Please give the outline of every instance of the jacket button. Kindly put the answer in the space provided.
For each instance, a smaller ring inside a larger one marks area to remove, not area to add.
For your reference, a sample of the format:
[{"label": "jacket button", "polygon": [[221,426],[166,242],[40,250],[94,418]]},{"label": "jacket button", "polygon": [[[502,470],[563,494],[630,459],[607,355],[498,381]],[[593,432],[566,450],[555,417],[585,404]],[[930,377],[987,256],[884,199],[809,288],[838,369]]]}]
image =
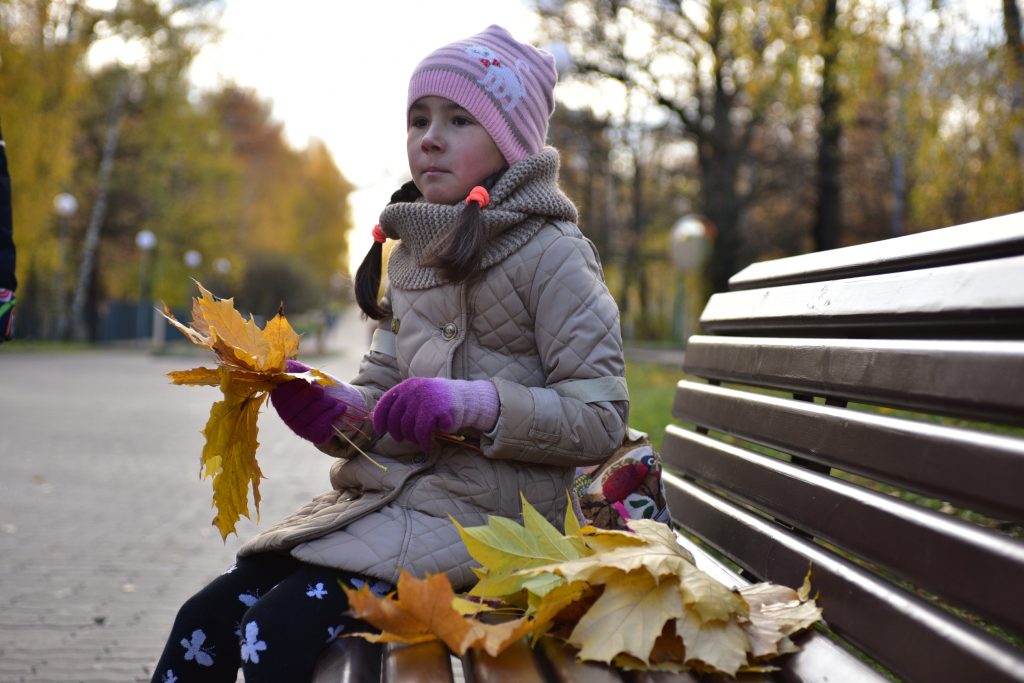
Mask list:
[{"label": "jacket button", "polygon": [[426,454],[421,453],[414,456],[413,461],[416,464],[421,464],[425,462],[427,458]]},{"label": "jacket button", "polygon": [[457,326],[453,323],[446,323],[441,329],[443,338],[449,341],[453,339],[457,334],[458,330]]}]

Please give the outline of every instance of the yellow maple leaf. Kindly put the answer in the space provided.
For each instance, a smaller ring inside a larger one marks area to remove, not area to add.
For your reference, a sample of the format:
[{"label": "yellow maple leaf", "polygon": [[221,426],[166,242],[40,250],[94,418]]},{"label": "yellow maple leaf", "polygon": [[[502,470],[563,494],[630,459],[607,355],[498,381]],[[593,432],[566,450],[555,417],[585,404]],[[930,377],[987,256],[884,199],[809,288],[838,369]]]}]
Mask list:
[{"label": "yellow maple leaf", "polygon": [[704,621],[716,620],[725,621],[737,615],[745,617],[748,611],[746,603],[734,592],[692,564],[686,563],[681,565],[680,580],[684,596],[684,603]]},{"label": "yellow maple leaf", "polygon": [[223,362],[260,372],[284,372],[285,359],[297,352],[299,338],[280,311],[262,330],[258,327],[253,319],[246,320],[235,310],[233,300],[217,298],[197,282],[201,296],[195,299],[193,310],[193,328],[196,320],[200,320],[200,329],[206,330],[214,350]]},{"label": "yellow maple leaf", "polygon": [[642,568],[655,577],[668,575],[681,576],[693,565],[691,555],[678,544],[670,527],[650,520],[634,520],[629,523],[634,533],[585,527],[581,530],[584,543],[594,551],[589,555],[563,562],[546,564],[523,570],[525,574],[555,573],[571,581],[586,581],[593,584],[595,575],[614,569],[626,573]]},{"label": "yellow maple leaf", "polygon": [[738,622],[733,620],[721,621],[705,621],[688,609],[675,621],[675,630],[685,644],[685,655],[688,663],[695,660],[711,670],[727,673],[732,677],[747,661],[747,654],[750,650],[750,643],[744,631]]},{"label": "yellow maple leaf", "polygon": [[217,511],[214,521],[223,538],[234,530],[236,521],[242,516],[248,517],[248,491],[251,485],[254,506],[258,514],[260,500],[259,485],[262,474],[255,457],[257,446],[257,417],[260,408],[268,396],[266,392],[253,391],[232,380],[230,371],[222,367],[220,371],[224,400],[214,403],[204,433],[206,440],[201,456],[202,476],[213,480],[213,503]]},{"label": "yellow maple leaf", "polygon": [[216,510],[213,522],[224,539],[235,530],[236,523],[242,516],[249,517],[248,491],[252,489],[253,505],[258,517],[260,499],[259,482],[262,476],[255,454],[258,447],[257,417],[270,392],[280,383],[300,378],[326,385],[333,383],[331,378],[316,369],[301,373],[287,373],[285,361],[297,353],[300,340],[281,311],[261,330],[252,318],[245,320],[234,308],[233,299],[218,299],[197,282],[201,295],[193,299],[191,325],[183,325],[165,308],[164,316],[192,342],[214,352],[218,365],[215,369],[202,367],[167,373],[174,384],[198,386],[219,386],[224,399],[214,403],[203,433],[206,439],[201,456],[201,477],[212,479],[213,505]]},{"label": "yellow maple leaf", "polygon": [[683,614],[684,608],[678,583],[669,580],[661,581],[644,570],[625,573],[619,573],[615,580],[607,580],[601,595],[579,621],[568,641],[579,649],[579,658],[597,661],[610,662],[621,653],[629,654],[643,661],[647,661],[657,639],[662,633],[666,622]]}]

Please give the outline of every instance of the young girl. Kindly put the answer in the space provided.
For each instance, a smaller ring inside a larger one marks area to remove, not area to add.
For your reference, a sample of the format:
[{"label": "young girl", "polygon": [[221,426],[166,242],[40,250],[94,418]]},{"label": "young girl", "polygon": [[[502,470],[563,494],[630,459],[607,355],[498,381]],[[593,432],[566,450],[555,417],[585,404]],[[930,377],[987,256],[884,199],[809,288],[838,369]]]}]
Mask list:
[{"label": "young girl", "polygon": [[[520,495],[560,527],[575,468],[605,461],[623,441],[628,409],[618,310],[605,285],[596,251],[576,226],[577,210],[557,186],[559,154],[544,144],[556,77],[552,55],[515,40],[506,30],[494,25],[478,35],[437,49],[416,67],[408,87],[407,150],[412,181],[396,192],[374,231],[375,243],[357,275],[357,301],[366,314],[379,322],[357,378],[326,388],[296,379],[274,390],[271,403],[293,431],[339,460],[331,467],[331,490],[241,547],[237,564],[182,606],[153,680],[233,681],[240,662],[248,681],[309,680],[318,654],[340,631],[353,629],[344,616],[348,604],[337,582],[389,592],[403,568],[418,576],[446,572],[456,590],[468,589],[475,581],[470,558],[450,517],[466,527],[485,524],[489,515],[519,518]],[[399,239],[389,258],[386,295],[379,301],[382,242]],[[353,442],[387,468],[385,472],[355,448]]]}]

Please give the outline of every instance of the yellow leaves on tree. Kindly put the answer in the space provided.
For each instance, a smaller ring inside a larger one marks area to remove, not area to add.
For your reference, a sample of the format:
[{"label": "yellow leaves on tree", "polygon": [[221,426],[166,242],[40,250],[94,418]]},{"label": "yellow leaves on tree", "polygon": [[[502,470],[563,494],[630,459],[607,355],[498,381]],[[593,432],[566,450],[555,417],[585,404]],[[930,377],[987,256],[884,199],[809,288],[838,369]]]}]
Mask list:
[{"label": "yellow leaves on tree", "polygon": [[258,445],[257,416],[269,393],[278,384],[298,377],[328,385],[333,381],[317,369],[302,373],[287,373],[285,361],[297,353],[300,339],[280,312],[261,329],[252,319],[246,320],[234,309],[233,299],[218,299],[199,284],[200,296],[193,299],[192,320],[190,327],[180,323],[165,309],[164,316],[194,343],[213,351],[217,360],[217,368],[200,367],[168,374],[174,384],[219,386],[224,398],[212,406],[208,421],[203,431],[206,440],[201,457],[201,476],[212,479],[213,504],[217,512],[213,521],[223,538],[235,531],[235,524],[241,516],[249,517],[248,492],[251,486],[255,510],[258,514],[260,501],[259,484],[262,475],[255,456]]},{"label": "yellow leaves on tree", "polygon": [[[632,533],[579,527],[570,511],[566,518],[566,534],[560,533],[523,500],[524,525],[492,516],[486,526],[459,529],[469,552],[481,564],[479,581],[466,598],[455,596],[444,574],[418,580],[403,571],[396,595],[380,598],[365,588],[347,591],[354,614],[383,630],[379,636],[363,635],[376,641],[418,642],[438,638],[459,655],[474,646],[495,655],[522,636],[558,635],[576,648],[580,659],[613,663],[626,668],[678,671],[689,669],[730,674],[762,668],[767,659],[797,649],[788,636],[820,620],[820,611],[809,597],[808,582],[800,590],[764,583],[731,590],[695,567],[691,554],[678,545],[670,526],[647,520],[630,521]],[[484,623],[503,615],[503,623]]]}]

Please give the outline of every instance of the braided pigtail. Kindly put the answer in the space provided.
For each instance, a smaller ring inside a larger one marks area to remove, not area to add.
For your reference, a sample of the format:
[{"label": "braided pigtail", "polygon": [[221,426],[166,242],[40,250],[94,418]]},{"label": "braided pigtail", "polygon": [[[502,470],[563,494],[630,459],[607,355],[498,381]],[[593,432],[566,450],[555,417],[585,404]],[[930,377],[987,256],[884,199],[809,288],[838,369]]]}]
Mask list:
[{"label": "braided pigtail", "polygon": [[489,203],[489,192],[504,172],[503,170],[487,178],[482,185],[477,186],[472,189],[459,216],[458,222],[439,245],[436,251],[425,258],[422,265],[435,267],[445,279],[451,282],[459,282],[465,280],[477,270],[487,243],[487,237],[483,228],[482,211]]},{"label": "braided pigtail", "polygon": [[[371,319],[379,320],[391,314],[379,304],[379,294],[383,268],[383,245],[386,237],[379,226],[375,226],[373,231],[374,241],[357,270],[355,281],[355,295],[357,303],[362,311]],[[389,204],[400,202],[411,202],[422,196],[415,184],[411,181],[405,184],[391,196]]]}]

